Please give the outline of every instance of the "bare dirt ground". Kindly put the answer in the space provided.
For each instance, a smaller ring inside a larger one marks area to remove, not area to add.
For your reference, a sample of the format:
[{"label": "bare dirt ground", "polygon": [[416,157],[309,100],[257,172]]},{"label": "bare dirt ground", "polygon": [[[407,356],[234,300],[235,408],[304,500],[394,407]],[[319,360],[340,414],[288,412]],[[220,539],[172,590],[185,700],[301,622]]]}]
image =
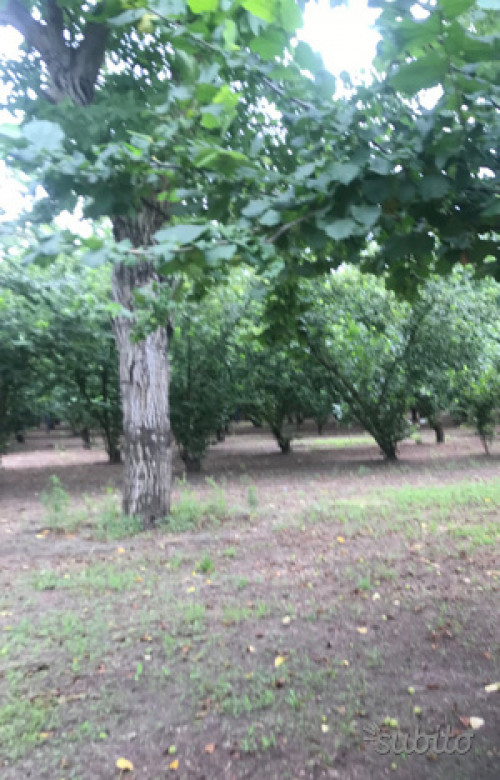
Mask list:
[{"label": "bare dirt ground", "polygon": [[[240,424],[235,434],[210,450],[202,474],[184,483],[178,460],[173,521],[150,534],[122,535],[114,491],[121,482],[121,468],[107,465],[99,447],[87,450],[63,432],[33,433],[24,445],[13,445],[0,470],[0,776],[7,780],[116,778],[126,774],[115,765],[120,758],[131,761],[134,778],[236,779],[337,778],[465,778],[487,780],[500,777],[500,693],[491,687],[500,680],[499,579],[500,480],[498,455],[485,456],[477,439],[464,429],[449,429],[445,446],[434,445],[432,432],[423,431],[423,443],[403,442],[398,465],[388,466],[364,434],[328,431],[320,438],[306,424],[290,455],[282,456],[268,433]],[[41,500],[54,475],[60,480],[63,502]]]}]

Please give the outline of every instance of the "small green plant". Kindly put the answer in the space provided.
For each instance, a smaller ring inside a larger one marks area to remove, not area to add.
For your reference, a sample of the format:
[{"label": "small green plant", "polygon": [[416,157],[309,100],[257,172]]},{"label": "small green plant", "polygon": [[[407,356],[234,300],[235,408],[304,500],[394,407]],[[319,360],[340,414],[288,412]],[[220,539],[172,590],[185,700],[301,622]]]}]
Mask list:
[{"label": "small green plant", "polygon": [[172,555],[167,564],[168,568],[174,571],[178,570],[180,566],[184,560],[184,555],[180,552]]},{"label": "small green plant", "polygon": [[215,566],[212,560],[209,555],[205,553],[200,561],[196,565],[196,570],[204,574],[212,574],[215,570]]},{"label": "small green plant", "polygon": [[249,582],[248,578],[244,577],[241,578],[237,580],[237,588],[238,590],[242,590],[246,588],[248,586]]},{"label": "small green plant", "polygon": [[369,591],[371,588],[371,581],[370,574],[369,574],[359,579],[358,584],[358,588],[363,591]]},{"label": "small green plant", "polygon": [[70,512],[70,497],[67,491],[64,489],[60,480],[56,475],[52,475],[49,481],[50,485],[48,489],[42,493],[41,499],[45,509],[45,518],[47,527],[54,531],[66,533],[75,531],[78,527],[80,523],[80,517],[76,514]]},{"label": "small green plant", "polygon": [[140,661],[139,663],[138,661],[134,678],[136,682],[140,679],[143,673],[143,665]]},{"label": "small green plant", "polygon": [[232,559],[236,557],[236,549],[233,547],[229,547],[224,550],[223,553],[224,556],[229,559]]},{"label": "small green plant", "polygon": [[258,498],[256,489],[254,485],[249,485],[247,492],[247,502],[250,509],[255,510],[258,508]]}]

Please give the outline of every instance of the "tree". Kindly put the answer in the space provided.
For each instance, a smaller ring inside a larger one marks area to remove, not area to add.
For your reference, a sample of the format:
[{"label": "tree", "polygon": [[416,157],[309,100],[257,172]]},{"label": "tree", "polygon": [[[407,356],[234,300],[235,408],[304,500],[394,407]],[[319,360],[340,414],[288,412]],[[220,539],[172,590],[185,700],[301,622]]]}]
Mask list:
[{"label": "tree", "polygon": [[[281,35],[280,52],[298,20],[294,0],[280,0],[280,19],[257,2],[233,3],[229,13],[218,10],[218,3],[175,0],[152,3],[151,12],[116,2],[75,8],[74,4],[52,0],[26,6],[18,0],[8,0],[0,13],[0,23],[13,25],[26,39],[22,64],[4,67],[4,77],[12,86],[11,105],[24,110],[27,121],[23,134],[29,145],[19,157],[25,170],[36,170],[48,194],[50,211],[74,205],[78,196],[85,196],[84,210],[87,216],[110,216],[116,242],[126,246],[126,260],[114,264],[113,296],[129,316],[116,316],[114,325],[119,354],[125,442],[124,513],[141,516],[146,526],[169,513],[171,470],[171,441],[168,394],[168,323],[156,321],[144,338],[135,340],[133,334],[137,290],[151,293],[166,273],[164,255],[161,266],[142,250],[155,244],[155,235],[182,203],[174,190],[187,184],[181,172],[183,157],[193,154],[188,146],[198,121],[207,138],[213,142],[214,131],[226,133],[240,99],[227,82],[244,62],[241,54],[233,64],[229,58],[237,40],[259,40],[259,31],[276,21]],[[172,249],[204,232],[180,228],[167,229],[164,236]],[[228,167],[242,152],[222,150],[220,156]],[[145,126],[155,130],[158,143],[152,148],[151,139],[141,134]],[[182,137],[183,142],[172,163],[171,150]],[[198,103],[198,111],[187,110],[192,99]],[[228,260],[232,249],[223,249],[222,256]],[[68,112],[68,100],[75,105]]]},{"label": "tree", "polygon": [[20,434],[36,420],[37,412],[36,399],[32,393],[34,382],[34,361],[36,357],[33,350],[32,337],[35,325],[31,314],[11,292],[0,288],[0,455],[5,448],[12,434]]},{"label": "tree", "polygon": [[457,273],[448,280],[433,278],[424,285],[413,302],[398,299],[380,280],[350,268],[345,268],[323,281],[303,284],[302,297],[308,302],[300,318],[300,327],[306,347],[327,373],[330,383],[354,416],[373,437],[388,460],[396,459],[398,443],[409,433],[408,410],[415,403],[426,404],[422,411],[429,415],[431,424],[440,432],[439,413],[452,406],[454,396],[468,386],[465,377],[478,378],[498,346],[495,335],[498,327],[498,285],[493,282],[474,282],[468,273]]},{"label": "tree", "polygon": [[[235,329],[244,311],[246,292],[241,286],[223,285],[200,301],[193,300],[186,294],[186,299],[179,304],[174,317],[175,325],[171,346],[172,377],[171,384],[171,408],[172,428],[180,449],[187,471],[200,471],[201,461],[213,436],[221,439],[234,414],[236,403],[236,393],[233,381],[233,360]],[[238,291],[242,296],[239,300]]]},{"label": "tree", "polygon": [[[10,328],[14,329],[13,345],[17,346],[17,354],[5,376],[16,378],[11,366],[21,363],[25,368],[17,381],[15,402],[17,419],[21,415],[26,421],[24,425],[17,424],[17,430],[23,430],[32,418],[23,411],[22,399],[30,396],[36,407],[54,409],[76,429],[88,431],[97,428],[102,435],[110,463],[120,463],[121,414],[118,379],[118,362],[111,324],[111,305],[109,301],[110,279],[109,269],[85,270],[66,258],[44,269],[25,267],[12,261],[0,268],[0,288],[3,292],[5,304],[9,303]],[[24,323],[23,328],[15,316],[16,311],[23,312]]]}]

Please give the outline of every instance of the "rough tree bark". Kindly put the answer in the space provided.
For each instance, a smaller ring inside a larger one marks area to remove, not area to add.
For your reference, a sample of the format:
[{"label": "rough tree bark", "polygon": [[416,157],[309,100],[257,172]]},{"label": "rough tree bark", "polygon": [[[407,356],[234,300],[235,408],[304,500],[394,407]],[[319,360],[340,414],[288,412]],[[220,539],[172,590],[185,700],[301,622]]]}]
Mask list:
[{"label": "rough tree bark", "polygon": [[[132,339],[134,318],[117,317],[114,324],[120,363],[120,385],[123,411],[124,451],[123,509],[126,514],[141,517],[145,528],[154,526],[155,522],[169,513],[172,475],[172,450],[169,407],[168,329],[162,326],[139,342]],[[148,262],[140,262],[133,266],[116,264],[113,274],[113,296],[124,308],[134,313],[134,291],[157,280],[153,267]],[[113,229],[116,240],[128,239],[136,246],[146,246],[152,244],[152,236],[165,218],[157,212],[146,208],[144,212],[131,219],[120,217],[113,218]]]},{"label": "rough tree bark", "polygon": [[[123,408],[124,446],[124,476],[123,507],[126,514],[142,517],[144,527],[149,527],[169,513],[171,485],[171,444],[168,401],[169,369],[167,352],[168,336],[166,328],[160,328],[138,343],[132,339],[134,302],[133,290],[155,281],[155,271],[149,263],[140,261],[134,266],[116,265],[113,277],[113,297],[132,313],[132,317],[116,318],[115,331],[120,361],[120,378]],[[0,12],[0,25],[11,25],[23,35],[28,46],[38,51],[46,68],[49,80],[44,95],[55,104],[68,97],[77,105],[86,106],[92,104],[97,79],[105,58],[108,31],[105,25],[89,21],[74,45],[65,36],[65,18],[56,0],[45,0],[42,11],[43,23],[33,18],[21,0],[9,0]],[[165,220],[164,215],[151,204],[131,217],[112,217],[115,240],[129,239],[135,248],[151,245],[153,234]]]}]

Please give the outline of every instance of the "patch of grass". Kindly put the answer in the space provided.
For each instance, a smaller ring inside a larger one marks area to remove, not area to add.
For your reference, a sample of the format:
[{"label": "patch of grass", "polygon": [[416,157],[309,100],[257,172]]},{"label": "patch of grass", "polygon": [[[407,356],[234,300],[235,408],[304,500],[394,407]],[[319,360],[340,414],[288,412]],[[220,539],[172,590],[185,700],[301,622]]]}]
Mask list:
[{"label": "patch of grass", "polygon": [[354,435],[352,436],[316,437],[312,438],[305,438],[301,440],[303,444],[313,449],[342,449],[354,447],[374,445],[375,443],[374,439],[368,435]]},{"label": "patch of grass", "polygon": [[99,539],[111,540],[115,540],[139,534],[143,529],[140,518],[124,515],[121,509],[119,497],[113,488],[108,488],[104,499],[98,502],[95,508],[95,520],[94,520],[96,535]]},{"label": "patch of grass", "polygon": [[228,558],[229,559],[234,559],[236,556],[236,548],[234,547],[227,547],[223,552],[224,557]]},{"label": "patch of grass", "polygon": [[224,608],[223,617],[223,623],[228,624],[236,624],[248,620],[252,617],[252,613],[250,609],[245,607],[241,607],[236,605],[228,605]]},{"label": "patch of grass", "polygon": [[417,487],[406,487],[394,489],[387,489],[383,491],[382,495],[399,509],[417,508],[432,509],[437,507],[447,510],[453,510],[458,507],[475,506],[480,506],[484,508],[500,507],[500,480],[495,479],[488,482],[461,482],[449,485]]},{"label": "patch of grass", "polygon": [[230,516],[224,491],[211,480],[210,484],[211,490],[210,494],[206,500],[198,499],[193,491],[185,487],[185,482],[181,483],[182,488],[180,497],[173,507],[165,523],[166,530],[173,533],[181,533],[200,529],[204,527],[217,526]]},{"label": "patch of grass", "polygon": [[188,630],[193,632],[200,633],[205,629],[205,620],[206,610],[204,605],[195,603],[185,605],[182,609],[180,618],[181,622],[181,630]]},{"label": "patch of grass", "polygon": [[70,511],[71,498],[68,492],[64,489],[60,480],[56,475],[51,475],[49,482],[49,487],[42,493],[41,500],[45,510],[45,522],[47,527],[56,532],[65,533],[71,533],[77,530],[81,522],[81,518],[78,513]]},{"label": "patch of grass", "polygon": [[485,546],[494,545],[500,538],[500,523],[496,521],[491,523],[474,525],[470,524],[465,524],[459,527],[450,528],[450,534],[457,538],[466,538],[468,543],[465,549],[469,549],[481,546]]},{"label": "patch of grass", "polygon": [[36,591],[68,589],[87,591],[123,591],[130,590],[137,583],[143,580],[133,571],[108,563],[100,563],[91,565],[74,574],[66,573],[62,575],[54,570],[41,571],[32,577],[32,585]]},{"label": "patch of grass", "polygon": [[36,745],[44,741],[58,725],[57,709],[55,703],[48,698],[36,698],[32,700],[18,696],[14,691],[0,707],[0,753],[10,762],[14,762],[20,759]]}]

